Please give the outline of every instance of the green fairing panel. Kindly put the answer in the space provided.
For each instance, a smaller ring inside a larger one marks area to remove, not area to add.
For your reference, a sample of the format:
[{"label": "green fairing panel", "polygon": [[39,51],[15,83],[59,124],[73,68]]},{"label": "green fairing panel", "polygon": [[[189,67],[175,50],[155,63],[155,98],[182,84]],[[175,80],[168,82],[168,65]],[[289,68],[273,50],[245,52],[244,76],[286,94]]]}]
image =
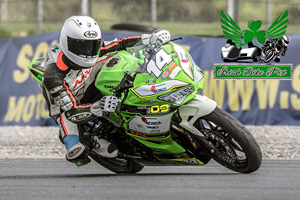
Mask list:
[{"label": "green fairing panel", "polygon": [[[171,117],[173,113],[160,114],[154,115],[141,115],[137,113],[131,113],[122,111],[122,115],[125,119],[123,125],[124,128],[128,135],[132,137],[144,145],[152,149],[154,154],[173,154],[184,153],[185,149],[179,145],[179,144],[172,140],[169,133],[170,121]],[[142,118],[146,119],[146,121],[151,122],[148,120],[154,119],[155,122],[159,121],[159,124],[152,126],[157,126],[157,129],[153,129],[162,131],[159,133],[151,133],[152,130],[147,129],[141,130],[145,127],[148,126],[142,122]],[[143,127],[137,128],[139,127],[134,124],[138,124]]]},{"label": "green fairing panel", "polygon": [[28,68],[31,72],[33,80],[34,80],[40,85],[42,85],[42,80],[43,74],[45,70],[45,66],[43,66],[41,65],[44,59],[45,58],[34,58],[28,67]]},{"label": "green fairing panel", "polygon": [[[132,55],[126,51],[120,51],[113,57],[107,61],[106,62],[104,66],[97,76],[95,84],[96,87],[101,91],[102,95],[110,95],[111,97],[112,93],[110,91],[114,86],[118,86],[124,75],[124,72],[128,71],[131,72],[136,71],[134,70],[138,69],[132,66],[138,66],[138,64],[137,64],[140,60]],[[118,59],[118,63],[112,67],[108,67],[107,64],[114,58]]]},{"label": "green fairing panel", "polygon": [[[162,105],[173,105],[169,102],[160,100],[156,97],[182,89],[182,88],[193,87],[194,91],[186,97],[184,101],[180,104],[172,104],[175,106],[183,105],[195,97],[197,92],[203,89],[204,76],[200,70],[195,64],[188,52],[178,45],[173,43],[163,46],[161,53],[169,58],[169,62],[163,66],[159,75],[158,76],[153,73],[150,74],[147,72],[137,74],[134,81],[133,86],[130,90],[123,104],[134,107]],[[124,72],[132,72],[137,70],[144,62],[144,56],[141,51],[135,53],[137,57],[125,51],[120,51],[105,63],[104,66],[98,75],[95,83],[96,87],[101,91],[102,95],[112,95],[111,90],[114,86],[118,86],[124,75]],[[130,128],[129,126],[133,121],[143,117],[157,117],[160,121],[164,114],[148,115],[142,115],[136,112],[133,113],[121,111],[124,121],[123,126],[127,134],[146,146],[152,149],[154,154],[176,154],[185,152],[185,149],[178,144],[169,136],[153,139],[153,137],[141,137],[142,135],[151,136],[158,136],[169,135],[165,130],[155,134],[145,131]],[[113,121],[118,122],[119,120],[111,114],[110,117]],[[142,123],[137,122],[135,127],[140,126]],[[137,134],[129,134],[132,130]],[[168,127],[167,123],[164,122],[164,126]],[[157,56],[155,60],[160,59]],[[124,98],[123,94],[121,98]],[[170,118],[168,123],[170,124]]]},{"label": "green fairing panel", "polygon": [[170,136],[166,137],[167,138],[153,139],[148,139],[133,135],[129,135],[146,146],[152,149],[154,154],[178,154],[186,152],[184,151],[186,150],[177,143],[172,140]]},{"label": "green fairing panel", "polygon": [[[134,82],[134,86],[129,92],[124,104],[134,106],[138,106],[147,105],[150,103],[142,103],[145,102],[155,102],[155,104],[167,103],[164,101],[160,101],[157,97],[164,94],[175,91],[182,87],[193,86],[195,91],[188,96],[182,104],[186,103],[195,97],[195,93],[199,91],[203,88],[204,79],[201,79],[197,85],[194,80],[194,74],[195,68],[200,69],[196,66],[193,66],[194,62],[189,62],[189,65],[184,67],[178,65],[178,64],[182,65],[183,63],[177,53],[183,53],[189,57],[185,58],[192,61],[192,59],[188,52],[178,45],[173,43],[162,47],[168,54],[172,55],[173,61],[162,68],[162,74],[157,78],[152,72],[150,76],[147,72],[143,73],[137,74]],[[144,56],[140,54],[141,58],[136,57],[126,51],[120,51],[114,56],[109,60],[107,61],[101,71],[98,75],[95,85],[100,90],[103,95],[113,95],[110,91],[113,87],[118,85],[122,79],[125,71],[131,72],[136,71],[139,65],[144,63]],[[173,81],[178,80],[185,83],[185,85],[180,85],[170,88],[166,91],[155,94],[150,95],[140,96],[134,90],[139,87],[148,85],[151,86],[161,84],[163,84],[167,81]],[[118,59],[118,63],[112,67],[108,67],[107,65],[113,57]],[[170,75],[174,70],[179,71],[173,80]],[[172,68],[172,70],[167,77],[163,77],[170,68]],[[204,76],[201,72],[197,72],[203,76]]]}]

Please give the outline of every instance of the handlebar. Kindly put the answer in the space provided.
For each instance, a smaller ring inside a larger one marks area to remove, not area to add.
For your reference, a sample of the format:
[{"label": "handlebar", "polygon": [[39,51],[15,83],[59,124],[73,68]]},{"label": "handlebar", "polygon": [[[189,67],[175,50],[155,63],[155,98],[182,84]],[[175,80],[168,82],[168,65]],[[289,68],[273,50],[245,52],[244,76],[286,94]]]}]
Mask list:
[{"label": "handlebar", "polygon": [[[124,75],[118,86],[114,87],[110,90],[113,94],[115,96],[118,98],[120,98],[122,94],[123,93],[124,93],[124,97],[120,104],[120,110],[121,112],[122,105],[126,98],[128,94],[128,89],[134,86],[133,85],[133,84],[136,74],[139,73],[143,72],[145,70],[146,64],[144,64],[148,62],[145,61],[142,65],[141,63],[140,66],[137,70],[132,72],[133,73],[128,72],[124,72]],[[145,55],[145,60],[147,60],[152,59],[152,58],[156,53],[161,46],[165,44],[157,43],[156,44],[150,45],[144,50],[146,54]],[[184,38],[181,37],[176,37],[178,38],[171,39],[170,41],[180,40]],[[119,117],[121,117],[120,113],[119,112]]]},{"label": "handlebar", "polygon": [[124,75],[122,79],[118,85],[117,87],[114,87],[110,90],[113,94],[115,96],[118,98],[122,97],[121,96],[121,93],[125,90],[129,89],[129,88],[133,87],[133,83],[135,75],[134,71],[131,75],[129,72],[124,72]]}]

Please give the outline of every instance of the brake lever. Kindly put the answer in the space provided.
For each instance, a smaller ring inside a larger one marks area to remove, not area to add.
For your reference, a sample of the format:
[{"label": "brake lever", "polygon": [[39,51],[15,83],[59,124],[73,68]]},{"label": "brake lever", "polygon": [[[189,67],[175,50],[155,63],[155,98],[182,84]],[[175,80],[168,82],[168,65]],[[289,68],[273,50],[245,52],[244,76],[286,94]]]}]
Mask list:
[{"label": "brake lever", "polygon": [[120,109],[119,108],[118,116],[120,119],[122,118],[121,113],[123,103],[125,100],[128,94],[128,89],[132,87],[133,87],[133,82],[135,78],[135,76],[138,72],[135,71],[131,73],[127,72],[124,72],[124,75],[122,79],[118,85],[118,86],[113,88],[110,90],[113,94],[115,96],[118,98],[122,97],[121,96],[121,93],[124,92],[124,96],[122,101],[121,101],[119,105]]},{"label": "brake lever", "polygon": [[176,37],[178,38],[171,39],[170,41],[182,40],[184,38],[180,37]]},{"label": "brake lever", "polygon": [[127,89],[133,86],[133,84],[134,78],[136,74],[134,71],[131,75],[129,72],[124,72],[124,75],[122,79],[118,85],[119,86],[114,87],[110,90],[113,94],[115,96],[119,98],[121,97],[121,93],[122,91]]}]

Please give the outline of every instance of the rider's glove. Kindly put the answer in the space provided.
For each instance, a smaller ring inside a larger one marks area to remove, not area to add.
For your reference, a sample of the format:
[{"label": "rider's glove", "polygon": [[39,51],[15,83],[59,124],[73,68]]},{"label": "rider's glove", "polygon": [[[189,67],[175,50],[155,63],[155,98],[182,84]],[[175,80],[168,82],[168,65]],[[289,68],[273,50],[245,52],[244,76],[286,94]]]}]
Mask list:
[{"label": "rider's glove", "polygon": [[142,35],[142,40],[144,45],[153,44],[157,43],[158,42],[162,43],[163,44],[164,44],[170,41],[171,36],[170,35],[169,31],[161,29],[159,29],[155,30],[152,34],[146,34]]},{"label": "rider's glove", "polygon": [[106,112],[115,112],[115,110],[118,105],[121,101],[121,100],[113,96],[105,96],[101,98],[102,99],[98,101],[93,104],[92,105],[90,109],[91,113],[99,117],[102,117],[105,111]]}]

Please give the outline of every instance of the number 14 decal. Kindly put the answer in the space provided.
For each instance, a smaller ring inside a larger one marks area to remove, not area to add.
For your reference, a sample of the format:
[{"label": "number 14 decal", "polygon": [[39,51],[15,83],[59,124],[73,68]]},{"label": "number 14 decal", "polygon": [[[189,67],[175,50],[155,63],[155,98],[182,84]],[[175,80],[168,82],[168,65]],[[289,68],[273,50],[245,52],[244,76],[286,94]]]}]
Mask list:
[{"label": "number 14 decal", "polygon": [[160,49],[155,56],[155,59],[150,60],[150,61],[147,65],[147,72],[151,75],[152,72],[156,77],[157,78],[161,75],[162,71],[162,68],[166,65],[171,63],[173,59],[171,54],[168,54],[164,49]]}]

